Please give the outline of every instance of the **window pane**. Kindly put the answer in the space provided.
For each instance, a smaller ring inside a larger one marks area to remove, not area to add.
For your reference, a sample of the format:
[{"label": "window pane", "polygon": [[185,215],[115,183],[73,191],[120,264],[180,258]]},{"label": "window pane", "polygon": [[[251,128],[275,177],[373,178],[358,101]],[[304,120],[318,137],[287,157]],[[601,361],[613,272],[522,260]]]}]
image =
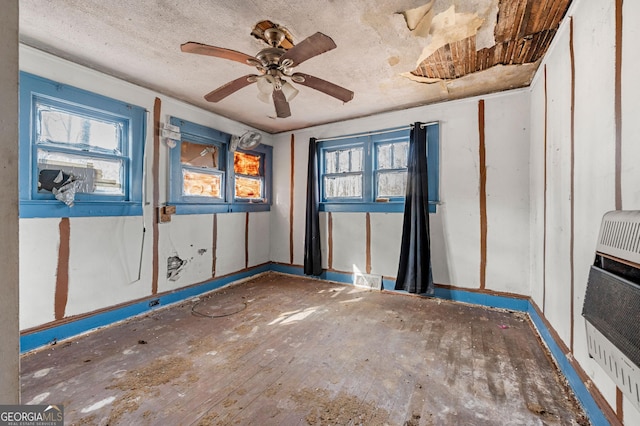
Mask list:
[{"label": "window pane", "polygon": [[342,151],[338,151],[338,173],[349,172],[351,171],[350,158],[350,156],[351,150],[340,150]]},{"label": "window pane", "polygon": [[377,144],[377,165],[378,169],[388,169],[392,168],[392,153],[391,149],[392,145],[388,144]]},{"label": "window pane", "polygon": [[378,170],[382,170],[407,168],[408,146],[408,142],[398,142],[391,144],[379,144],[376,146],[377,164]]},{"label": "window pane", "polygon": [[122,123],[91,118],[57,109],[37,103],[38,131],[37,143],[45,142],[75,145],[83,145],[103,149],[116,154],[120,154],[120,140],[122,132]]},{"label": "window pane", "polygon": [[[88,156],[75,155],[38,149],[37,152],[37,158],[39,170],[48,169],[59,169],[71,174],[86,181],[94,180],[95,189],[95,193],[111,195],[123,195],[124,193],[122,182],[123,170],[123,161],[119,159],[105,159]],[[86,185],[85,188],[86,192],[92,192]]]},{"label": "window pane", "polygon": [[325,195],[326,198],[362,197],[362,174],[355,174],[353,175],[325,177],[324,181]]},{"label": "window pane", "polygon": [[235,181],[235,197],[239,199],[257,199],[262,198],[262,179],[258,178],[252,178],[236,176]]},{"label": "window pane", "polygon": [[197,167],[202,167],[214,169],[218,169],[218,150],[217,146],[198,144],[186,141],[182,141],[181,146],[181,163]]},{"label": "window pane", "polygon": [[350,171],[353,172],[359,172],[363,170],[362,167],[362,148],[357,148],[350,150],[351,158],[351,166]]},{"label": "window pane", "polygon": [[377,175],[377,197],[405,197],[406,187],[407,172],[397,172],[379,172]]},{"label": "window pane", "polygon": [[393,149],[393,163],[392,168],[396,169],[401,168],[407,168],[408,148],[409,145],[408,142],[404,142],[400,143],[396,143],[392,145]]},{"label": "window pane", "polygon": [[363,148],[361,147],[324,152],[324,166],[325,168],[324,173],[329,174],[355,172],[359,172],[363,170]]},{"label": "window pane", "polygon": [[325,173],[332,174],[337,172],[337,162],[336,164],[337,153],[334,151],[325,151],[324,153]]},{"label": "window pane", "polygon": [[261,155],[253,155],[236,151],[234,154],[234,169],[235,173],[245,175],[256,176],[260,175]]},{"label": "window pane", "polygon": [[206,197],[221,198],[221,186],[222,178],[220,174],[194,172],[182,169],[183,179],[183,195],[188,196],[201,196]]}]

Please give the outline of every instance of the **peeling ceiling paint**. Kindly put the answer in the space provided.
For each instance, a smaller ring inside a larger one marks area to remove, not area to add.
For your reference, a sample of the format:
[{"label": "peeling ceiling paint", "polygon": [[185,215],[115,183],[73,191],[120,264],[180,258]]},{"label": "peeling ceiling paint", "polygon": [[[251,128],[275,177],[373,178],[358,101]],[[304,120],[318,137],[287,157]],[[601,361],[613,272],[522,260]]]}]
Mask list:
[{"label": "peeling ceiling paint", "polygon": [[432,0],[424,5],[417,8],[410,9],[402,12],[407,24],[408,29],[412,32],[413,35],[421,37],[427,37],[430,31],[434,13],[433,8],[434,0]]},{"label": "peeling ceiling paint", "polygon": [[[276,133],[477,94],[489,93],[528,85],[542,56],[571,0],[399,0],[394,2],[371,0],[301,2],[280,0],[225,1],[217,0],[113,0],[20,0],[20,40],[24,44],[186,102],[270,133]],[[256,70],[241,63],[218,58],[186,54],[180,51],[180,44],[192,41],[238,51],[253,56],[266,46],[260,34],[269,22],[281,25],[289,31],[290,43],[297,44],[318,31],[333,39],[338,47],[301,63],[294,71],[313,75],[354,91],[355,98],[346,104],[308,87],[296,86],[301,92],[291,103],[291,118],[274,119],[273,105],[259,102],[257,86],[251,84],[216,103],[208,102],[202,97],[214,89]],[[441,71],[455,71],[453,80]],[[402,77],[411,72],[412,78]]]}]

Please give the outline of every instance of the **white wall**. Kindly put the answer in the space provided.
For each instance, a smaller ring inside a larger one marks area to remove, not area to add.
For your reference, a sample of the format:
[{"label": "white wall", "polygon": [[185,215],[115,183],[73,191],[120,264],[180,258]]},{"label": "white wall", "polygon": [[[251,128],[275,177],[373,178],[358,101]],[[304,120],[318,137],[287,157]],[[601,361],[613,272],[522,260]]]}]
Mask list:
[{"label": "white wall", "polygon": [[[102,217],[70,218],[68,296],[65,317],[87,313],[118,304],[150,296],[152,292],[153,226],[153,179],[151,174],[153,157],[153,108],[156,97],[161,99],[161,121],[167,121],[169,116],[174,116],[233,134],[240,134],[247,130],[247,126],[213,114],[151,91],[25,46],[20,46],[20,69],[24,71],[140,106],[147,109],[146,162],[144,224],[146,228],[143,254],[141,260],[143,217]],[[214,244],[213,214],[185,215],[174,215],[171,222],[159,224],[158,275],[158,292],[170,291],[212,279],[214,246],[218,247],[215,277],[245,269],[245,237],[246,213],[217,214],[218,226],[217,238]],[[60,241],[59,218],[32,218],[20,220],[20,326],[22,330],[54,322],[54,301]],[[270,212],[249,213],[249,267],[269,262]],[[168,195],[168,166],[169,148],[162,142],[159,154],[159,203],[166,204]],[[175,255],[186,261],[183,271],[173,280],[167,279],[167,258]],[[265,143],[270,144],[270,135],[264,135]]]},{"label": "white wall", "polygon": [[[479,126],[478,121],[478,98],[472,98],[310,128],[294,132],[295,145],[293,215],[294,264],[301,265],[303,261],[304,223],[308,142],[310,137],[330,137],[408,125],[416,121],[441,121],[441,169],[440,184],[442,204],[438,206],[436,214],[430,215],[434,282],[468,288],[479,288],[480,282]],[[530,295],[529,274],[529,179],[529,90],[518,90],[485,96],[485,127],[487,162],[487,272],[486,289]],[[277,194],[271,220],[271,255],[273,261],[289,263],[290,151],[291,133],[276,134],[274,166],[274,184]],[[353,273],[354,266],[364,272],[366,259],[366,215],[362,213],[333,213],[333,270]],[[389,277],[396,276],[402,225],[401,213],[371,213],[371,272]],[[323,266],[327,266],[327,214],[321,216]]]},{"label": "white wall", "polygon": [[2,325],[0,333],[0,404],[18,404],[20,399],[19,374],[18,307],[19,279],[18,264],[18,188],[17,184],[18,168],[18,61],[18,0],[3,2],[3,8],[0,20],[0,93],[2,93],[0,105],[0,157],[3,163],[0,169],[0,180],[5,183],[0,193],[0,213],[2,220],[0,227],[0,239],[2,243],[2,255],[0,259],[0,270],[2,270],[2,278],[0,282],[0,321]]},{"label": "white wall", "polygon": [[[615,95],[615,1],[599,2],[575,0],[567,15],[573,17],[575,62],[574,213],[573,217],[574,233],[574,310],[571,318],[570,256],[571,198],[571,67],[569,47],[570,39],[569,19],[565,19],[533,82],[531,100],[531,264],[532,297],[573,355],[612,407],[616,408],[616,386],[588,354],[584,320],[581,315],[589,268],[593,264],[596,241],[602,216],[606,211],[615,209],[615,144],[616,132],[614,115]],[[622,99],[622,208],[627,209],[640,209],[640,192],[637,185],[640,175],[637,160],[640,150],[637,139],[640,129],[640,121],[636,116],[640,108],[640,88],[637,77],[640,67],[640,59],[634,46],[640,21],[640,5],[636,2],[624,2],[623,18]],[[544,199],[545,65],[547,69],[547,135],[546,258],[544,258]],[[640,412],[625,398],[623,408],[625,424],[640,424]],[[571,331],[574,335],[571,349]]]}]

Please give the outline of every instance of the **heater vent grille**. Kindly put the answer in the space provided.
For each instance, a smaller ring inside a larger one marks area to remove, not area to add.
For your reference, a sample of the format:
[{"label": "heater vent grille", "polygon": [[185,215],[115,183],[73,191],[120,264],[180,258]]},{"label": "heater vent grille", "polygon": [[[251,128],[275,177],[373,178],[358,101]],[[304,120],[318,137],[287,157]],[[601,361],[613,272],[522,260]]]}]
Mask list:
[{"label": "heater vent grille", "polygon": [[613,211],[605,214],[603,218],[597,245],[596,251],[635,263],[640,265],[640,211]]},{"label": "heater vent grille", "polygon": [[617,276],[592,266],[589,276],[582,315],[636,365],[640,365],[640,322],[636,320],[640,311],[640,288],[634,284]]}]

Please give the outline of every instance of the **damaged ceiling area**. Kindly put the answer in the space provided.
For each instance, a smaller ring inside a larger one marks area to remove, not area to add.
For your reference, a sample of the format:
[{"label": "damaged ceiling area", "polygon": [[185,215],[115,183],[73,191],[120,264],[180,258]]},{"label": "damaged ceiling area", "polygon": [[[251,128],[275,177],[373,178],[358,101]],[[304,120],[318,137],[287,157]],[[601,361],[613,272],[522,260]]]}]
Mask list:
[{"label": "damaged ceiling area", "polygon": [[[448,100],[528,86],[572,0],[402,0],[393,2],[374,0],[296,2],[281,0],[210,1],[204,0],[113,0],[20,0],[20,40],[24,44],[178,99],[269,133],[277,133]],[[279,46],[286,51],[319,32],[331,38],[337,47],[311,54],[295,64],[295,72],[325,80],[353,92],[353,99],[342,100],[290,78],[291,73],[280,74],[298,91],[295,99],[287,98],[292,115],[278,118],[272,102],[260,102],[258,84],[245,84],[212,103],[203,97],[216,89],[247,74],[257,74],[255,64],[208,54],[189,54],[180,50],[183,43],[194,42],[229,50],[253,57],[270,46],[263,35],[270,25],[282,29],[286,35]]]}]

